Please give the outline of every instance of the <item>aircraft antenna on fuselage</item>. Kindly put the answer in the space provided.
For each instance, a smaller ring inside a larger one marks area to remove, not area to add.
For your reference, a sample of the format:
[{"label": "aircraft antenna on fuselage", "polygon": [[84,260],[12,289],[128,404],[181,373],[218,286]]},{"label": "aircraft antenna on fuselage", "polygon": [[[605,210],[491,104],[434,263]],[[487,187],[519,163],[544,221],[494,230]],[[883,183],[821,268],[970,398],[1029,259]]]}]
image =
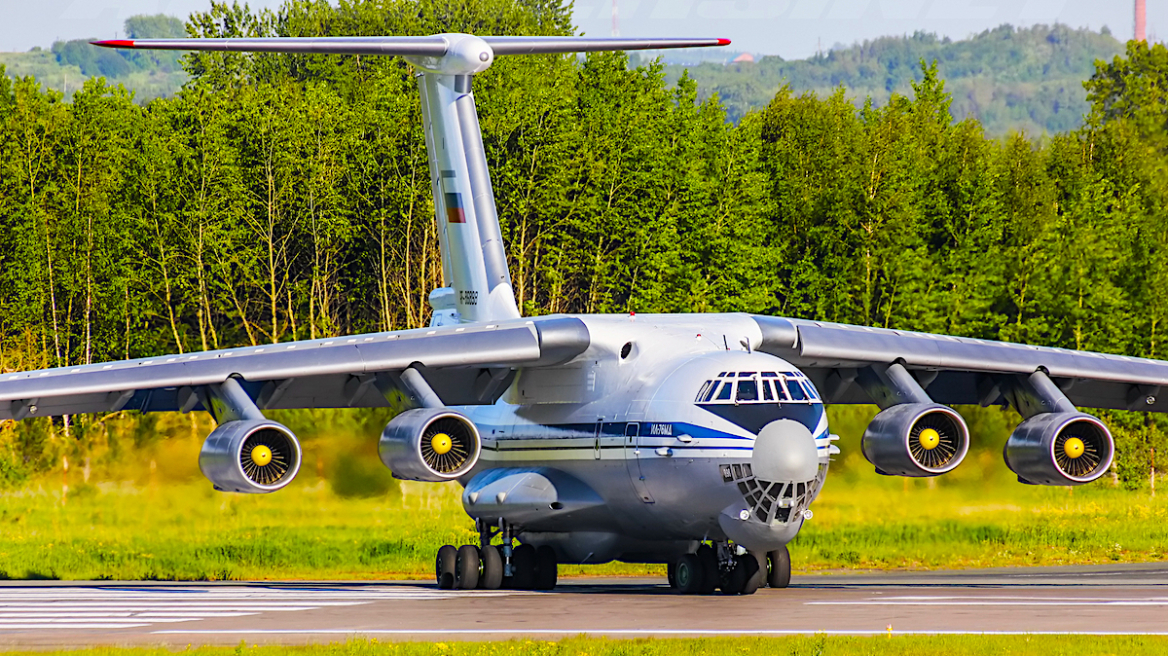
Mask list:
[{"label": "aircraft antenna on fuselage", "polygon": [[479,37],[467,34],[451,33],[428,36],[398,37],[219,38],[209,39],[157,39],[96,41],[94,45],[116,48],[328,54],[393,55],[402,56],[419,70],[419,87],[445,287],[433,291],[429,299],[434,311],[431,325],[502,320],[520,318],[510,278],[472,90],[472,76],[488,69],[497,55],[573,53],[583,52],[725,46],[729,39],[659,39],[507,36]]}]

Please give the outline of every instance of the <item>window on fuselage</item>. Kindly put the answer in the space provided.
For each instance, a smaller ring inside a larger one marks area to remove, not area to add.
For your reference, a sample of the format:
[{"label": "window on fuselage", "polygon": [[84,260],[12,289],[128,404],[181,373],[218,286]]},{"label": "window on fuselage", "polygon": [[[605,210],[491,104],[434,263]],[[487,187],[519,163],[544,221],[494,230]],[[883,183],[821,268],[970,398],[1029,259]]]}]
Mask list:
[{"label": "window on fuselage", "polygon": [[776,396],[778,401],[783,402],[790,401],[790,397],[786,390],[782,379],[777,379],[773,381]]},{"label": "window on fuselage", "polygon": [[[763,397],[763,401],[774,401],[774,394],[773,396],[771,381],[763,379],[761,382]],[[767,374],[763,374],[764,376]]]},{"label": "window on fuselage", "polygon": [[808,401],[809,399],[799,380],[788,375],[785,379],[785,384],[791,400],[796,401]]},{"label": "window on fuselage", "polygon": [[723,382],[721,387],[717,395],[717,400],[731,400],[733,389],[733,380],[729,380]]},{"label": "window on fuselage", "polygon": [[713,381],[707,380],[703,385],[695,398],[695,402],[702,402],[706,400],[706,396],[713,384]]},{"label": "window on fuselage", "polygon": [[737,384],[737,392],[736,401],[755,401],[759,400],[758,385],[755,380],[739,380]]},{"label": "window on fuselage", "polygon": [[801,385],[805,390],[809,398],[813,400],[821,400],[817,392],[812,384],[809,379],[805,378],[801,380]]}]

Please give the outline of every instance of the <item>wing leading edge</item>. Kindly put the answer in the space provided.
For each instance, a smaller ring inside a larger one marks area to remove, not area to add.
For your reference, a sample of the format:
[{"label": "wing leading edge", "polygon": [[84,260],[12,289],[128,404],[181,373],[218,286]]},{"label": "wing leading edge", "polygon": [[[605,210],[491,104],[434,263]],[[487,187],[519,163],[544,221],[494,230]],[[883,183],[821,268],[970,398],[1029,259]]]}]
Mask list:
[{"label": "wing leading edge", "polygon": [[237,378],[262,409],[321,407],[387,407],[385,377],[412,367],[422,372],[446,404],[469,405],[494,402],[502,392],[510,368],[547,366],[564,362],[584,351],[590,343],[587,327],[576,318],[546,317],[538,319],[412,330],[283,343],[0,375],[0,420],[126,410],[155,411],[189,411],[202,408],[193,390]]}]

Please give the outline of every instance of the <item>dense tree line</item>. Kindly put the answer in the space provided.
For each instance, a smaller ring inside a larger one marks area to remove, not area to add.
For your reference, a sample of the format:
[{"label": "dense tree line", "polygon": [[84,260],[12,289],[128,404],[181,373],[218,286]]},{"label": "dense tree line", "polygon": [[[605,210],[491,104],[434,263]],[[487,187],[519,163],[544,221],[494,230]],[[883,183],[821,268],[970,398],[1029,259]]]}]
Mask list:
[{"label": "dense tree line", "polygon": [[[765,109],[731,123],[717,98],[700,100],[692,79],[667,86],[660,64],[631,68],[622,54],[502,58],[476,81],[476,94],[518,301],[525,312],[757,312],[1163,357],[1168,301],[1164,91],[1168,50],[1132,43],[1126,57],[1102,64],[1087,85],[1093,109],[1086,126],[1039,143],[1020,137],[988,139],[977,120],[952,121],[951,100],[936,66],[924,67],[910,94],[857,110],[841,90],[827,98],[781,90]],[[128,92],[93,79],[68,103],[33,79],[0,80],[0,368],[11,370],[426,325],[428,292],[442,283],[415,84],[410,66],[397,59],[204,53],[183,58],[192,80],[178,96],[137,106]],[[290,0],[276,13],[217,3],[186,26],[196,36],[478,33],[571,34],[571,15],[558,0],[341,0]],[[84,447],[87,418],[71,427],[32,422],[4,427],[0,471],[40,469]],[[1149,466],[1141,451],[1164,441],[1155,425],[1124,415],[1126,467],[1135,481]]]}]

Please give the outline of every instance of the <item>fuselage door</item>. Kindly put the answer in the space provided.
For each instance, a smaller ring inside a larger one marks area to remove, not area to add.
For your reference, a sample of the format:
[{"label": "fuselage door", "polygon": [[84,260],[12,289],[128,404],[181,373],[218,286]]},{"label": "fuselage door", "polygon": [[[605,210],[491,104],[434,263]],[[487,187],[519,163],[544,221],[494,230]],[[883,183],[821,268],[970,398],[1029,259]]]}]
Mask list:
[{"label": "fuselage door", "polygon": [[625,432],[625,446],[624,450],[627,470],[634,487],[642,501],[646,503],[653,503],[654,499],[649,492],[646,479],[642,465],[642,438],[640,434],[641,424],[634,422],[627,424]]}]

